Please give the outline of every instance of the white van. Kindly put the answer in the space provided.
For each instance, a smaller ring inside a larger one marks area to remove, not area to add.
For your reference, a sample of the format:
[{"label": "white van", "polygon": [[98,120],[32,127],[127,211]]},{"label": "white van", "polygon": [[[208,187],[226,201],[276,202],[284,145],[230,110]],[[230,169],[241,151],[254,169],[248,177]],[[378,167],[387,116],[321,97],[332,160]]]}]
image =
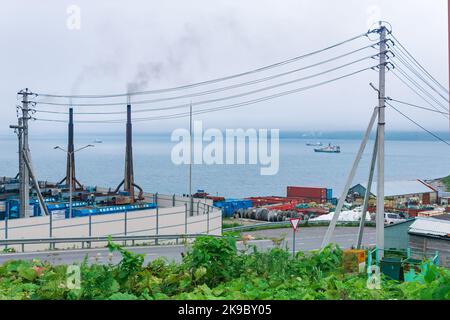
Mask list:
[{"label": "white van", "polygon": [[400,215],[399,215],[395,213],[385,213],[384,216],[384,220],[386,225],[390,225],[398,223],[403,221],[405,220],[401,218]]}]

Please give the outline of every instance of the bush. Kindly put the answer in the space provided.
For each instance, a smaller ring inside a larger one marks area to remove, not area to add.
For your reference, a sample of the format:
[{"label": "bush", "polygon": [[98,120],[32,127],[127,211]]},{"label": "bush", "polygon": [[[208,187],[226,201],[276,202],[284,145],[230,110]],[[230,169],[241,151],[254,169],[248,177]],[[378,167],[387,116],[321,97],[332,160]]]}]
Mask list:
[{"label": "bush", "polygon": [[157,259],[144,266],[144,256],[127,251],[117,245],[110,243],[109,250],[121,252],[122,260],[116,265],[89,265],[86,260],[80,265],[81,277],[81,289],[71,289],[67,287],[67,266],[55,266],[37,261],[10,261],[0,266],[0,299],[14,299],[18,300],[35,299],[60,300],[67,299],[155,300],[170,299],[250,299],[336,300],[341,299],[349,300],[430,299],[450,299],[450,271],[433,266],[429,267],[423,283],[400,283],[383,279],[381,290],[368,290],[366,275],[345,274],[342,265],[343,254],[339,247],[330,246],[319,252],[313,252],[307,255],[299,252],[294,258],[286,249],[278,248],[262,252],[257,250],[255,246],[247,246],[240,253],[237,249],[235,239],[231,237],[216,238],[212,237],[200,237],[194,243],[191,249],[184,257],[181,263],[169,263],[163,259]]}]

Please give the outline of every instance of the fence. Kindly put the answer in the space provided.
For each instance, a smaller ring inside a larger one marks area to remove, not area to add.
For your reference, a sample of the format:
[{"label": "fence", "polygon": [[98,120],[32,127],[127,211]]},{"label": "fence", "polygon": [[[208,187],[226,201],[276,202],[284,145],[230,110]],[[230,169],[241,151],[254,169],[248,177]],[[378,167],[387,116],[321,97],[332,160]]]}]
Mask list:
[{"label": "fence", "polygon": [[[290,221],[283,221],[281,222],[268,222],[242,226],[228,228],[221,230],[224,232],[237,232],[250,231],[259,229],[276,228],[292,228]],[[330,222],[328,221],[301,221],[299,225],[300,227],[315,226],[328,226]],[[355,227],[359,227],[359,222],[351,221],[338,221],[337,224],[338,226]],[[366,222],[365,226],[375,227],[375,223],[371,222]]]},{"label": "fence", "polygon": [[[21,247],[21,253],[25,252],[25,245],[42,244],[49,244],[49,249],[54,249],[56,244],[73,243],[79,242],[82,248],[89,247],[94,243],[100,242],[105,243],[110,240],[114,242],[123,242],[125,245],[131,242],[131,246],[135,246],[136,242],[153,241],[156,245],[159,239],[166,242],[171,241],[178,245],[179,243],[202,236],[207,234],[195,234],[189,235],[160,235],[138,236],[123,236],[93,237],[71,238],[57,238],[35,239],[0,240],[0,246],[9,247],[13,245]],[[214,237],[221,237],[217,235],[207,235]]]},{"label": "fence", "polygon": [[[202,201],[195,198],[192,202],[192,213],[189,206],[190,198],[168,196],[154,194],[156,204],[168,206],[154,209],[101,215],[92,215],[68,219],[53,214],[48,216],[0,221],[0,240],[36,239],[57,238],[80,238],[110,236],[131,236],[201,234],[221,235],[222,219],[221,211]],[[30,246],[36,250],[49,249],[45,244],[34,244]],[[77,243],[64,243],[61,248],[76,247]],[[170,198],[178,206],[171,206],[163,202]]]}]

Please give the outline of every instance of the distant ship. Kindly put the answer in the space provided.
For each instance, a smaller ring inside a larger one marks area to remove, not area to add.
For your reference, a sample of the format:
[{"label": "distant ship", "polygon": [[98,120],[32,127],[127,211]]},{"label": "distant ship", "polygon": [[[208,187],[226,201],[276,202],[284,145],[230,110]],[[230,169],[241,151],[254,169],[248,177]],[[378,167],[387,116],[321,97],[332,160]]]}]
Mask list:
[{"label": "distant ship", "polygon": [[307,146],[320,147],[324,145],[320,142],[316,142],[318,143],[308,143],[306,144]]},{"label": "distant ship", "polygon": [[327,147],[315,149],[313,150],[317,153],[341,153],[341,151],[340,146],[332,146],[330,143]]},{"label": "distant ship", "polygon": [[99,139],[95,139],[93,142],[93,143],[97,143],[98,144],[103,143],[103,141]]}]

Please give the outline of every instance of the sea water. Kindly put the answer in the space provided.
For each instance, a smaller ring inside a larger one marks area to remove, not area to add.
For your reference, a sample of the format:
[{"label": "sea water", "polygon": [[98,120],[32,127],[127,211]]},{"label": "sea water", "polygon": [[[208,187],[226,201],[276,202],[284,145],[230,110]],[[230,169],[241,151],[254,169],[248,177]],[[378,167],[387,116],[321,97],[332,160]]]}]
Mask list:
[{"label": "sea water", "polygon": [[[202,189],[211,194],[234,198],[254,196],[286,195],[286,186],[316,186],[332,188],[335,196],[339,196],[344,186],[360,144],[361,140],[345,139],[321,141],[325,144],[340,145],[342,152],[338,154],[314,153],[314,147],[305,146],[308,140],[292,138],[281,138],[280,143],[280,165],[278,174],[271,176],[261,176],[259,165],[194,165],[192,179],[193,190]],[[133,142],[135,182],[149,192],[157,192],[167,194],[188,194],[189,166],[172,164],[171,151],[176,143],[170,141],[170,137],[162,135],[136,135]],[[386,180],[406,180],[439,178],[450,174],[450,147],[438,141],[386,141]],[[76,177],[83,185],[115,188],[122,180],[124,175],[125,139],[119,135],[102,137],[103,143],[97,143],[94,148],[85,149],[76,154]],[[55,145],[66,147],[66,139],[62,136],[32,138],[30,142],[31,154],[34,168],[39,180],[54,182],[61,180],[65,176],[66,156],[61,150],[54,150]],[[17,139],[11,136],[1,138],[0,167],[0,176],[15,176],[18,171],[17,148]],[[368,145],[353,184],[361,183],[367,180],[373,144],[373,139]],[[77,136],[76,147],[92,143],[96,137]]]}]

